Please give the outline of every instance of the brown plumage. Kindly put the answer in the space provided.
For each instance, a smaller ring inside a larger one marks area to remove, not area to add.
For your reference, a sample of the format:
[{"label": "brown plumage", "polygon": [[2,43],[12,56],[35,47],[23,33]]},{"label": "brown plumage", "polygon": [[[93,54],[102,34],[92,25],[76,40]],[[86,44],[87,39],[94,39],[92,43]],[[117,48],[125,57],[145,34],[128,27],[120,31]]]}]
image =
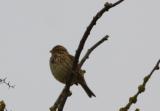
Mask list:
[{"label": "brown plumage", "polygon": [[[50,65],[51,71],[53,75],[56,79],[62,83],[66,84],[66,83],[70,76],[72,70],[73,60],[74,62],[74,57],[68,53],[67,49],[60,45],[58,45],[54,47],[50,52],[51,52]],[[86,83],[85,78],[84,80],[84,75],[85,71],[80,69],[80,70],[76,72],[79,74],[74,74],[73,78],[72,85],[77,83],[81,85],[89,97],[95,96],[95,95],[89,88]]]}]

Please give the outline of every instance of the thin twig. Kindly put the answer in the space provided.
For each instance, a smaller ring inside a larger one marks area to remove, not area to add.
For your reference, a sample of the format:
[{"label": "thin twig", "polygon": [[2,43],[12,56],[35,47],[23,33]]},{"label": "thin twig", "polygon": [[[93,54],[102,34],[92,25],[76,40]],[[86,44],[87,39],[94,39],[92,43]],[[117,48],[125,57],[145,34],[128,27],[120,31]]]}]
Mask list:
[{"label": "thin twig", "polygon": [[129,98],[129,103],[127,103],[125,107],[120,108],[120,110],[118,111],[128,111],[132,104],[135,104],[137,101],[138,96],[145,91],[145,87],[147,83],[151,77],[153,75],[154,71],[159,70],[160,58],[150,73],[149,75],[148,73],[148,75],[144,77],[143,82],[142,84],[138,86],[138,90],[136,94],[133,96]]},{"label": "thin twig", "polygon": [[8,78],[3,78],[5,79],[0,79],[0,83],[6,84],[8,87],[9,88],[14,88],[15,86],[16,85],[11,85],[9,80],[9,82],[6,82],[6,79]]},{"label": "thin twig", "polygon": [[89,49],[88,50],[82,59],[79,64],[80,69],[86,60],[87,58],[88,60],[89,56],[94,49],[96,48],[105,41],[109,39],[107,38],[110,36],[107,35],[104,37],[95,44]]}]

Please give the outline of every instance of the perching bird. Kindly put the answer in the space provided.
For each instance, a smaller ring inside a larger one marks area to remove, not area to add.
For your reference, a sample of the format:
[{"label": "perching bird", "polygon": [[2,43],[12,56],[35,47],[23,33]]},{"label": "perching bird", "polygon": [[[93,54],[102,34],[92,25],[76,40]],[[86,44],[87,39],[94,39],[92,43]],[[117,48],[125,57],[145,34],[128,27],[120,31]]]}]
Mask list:
[{"label": "perching bird", "polygon": [[[54,47],[53,48],[50,52],[51,52],[50,63],[50,68],[53,75],[56,79],[62,83],[66,84],[66,83],[69,78],[72,70],[73,60],[74,62],[74,57],[68,53],[67,49],[64,47],[60,45],[58,45]],[[78,74],[72,73],[74,74],[73,77],[73,81],[71,82],[72,86],[74,84],[78,84],[76,83],[80,84],[85,91],[89,97],[95,96],[95,95],[89,88],[86,83],[85,78],[84,80],[84,75],[85,71],[80,69],[77,73]]]}]

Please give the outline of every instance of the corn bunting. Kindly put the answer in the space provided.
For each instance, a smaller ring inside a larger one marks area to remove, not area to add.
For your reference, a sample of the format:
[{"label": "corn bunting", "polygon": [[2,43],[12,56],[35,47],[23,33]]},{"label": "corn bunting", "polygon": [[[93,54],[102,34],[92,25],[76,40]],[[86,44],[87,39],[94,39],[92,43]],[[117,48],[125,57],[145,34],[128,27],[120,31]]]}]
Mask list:
[{"label": "corn bunting", "polygon": [[[60,45],[58,45],[54,47],[53,48],[50,52],[51,52],[50,63],[50,68],[53,75],[58,81],[64,84],[66,84],[66,83],[68,80],[72,72],[72,67],[74,59],[74,57],[68,53],[68,52],[66,48]],[[95,95],[89,88],[86,83],[85,78],[84,80],[84,75],[85,71],[80,69],[77,69],[79,70],[75,72],[77,73],[73,73],[73,79],[71,83],[72,85],[75,84],[80,84],[85,91],[89,97],[95,96]]]}]

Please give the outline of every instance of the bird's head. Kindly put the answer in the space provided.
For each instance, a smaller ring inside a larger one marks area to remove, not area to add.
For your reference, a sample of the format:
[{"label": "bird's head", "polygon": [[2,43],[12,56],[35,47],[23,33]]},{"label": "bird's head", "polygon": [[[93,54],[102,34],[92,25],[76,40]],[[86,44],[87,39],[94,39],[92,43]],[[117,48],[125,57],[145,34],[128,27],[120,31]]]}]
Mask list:
[{"label": "bird's head", "polygon": [[56,45],[56,46],[51,49],[53,50],[50,50],[51,55],[52,54],[57,53],[66,53],[67,52],[68,53],[67,49],[64,47],[60,45]]}]

